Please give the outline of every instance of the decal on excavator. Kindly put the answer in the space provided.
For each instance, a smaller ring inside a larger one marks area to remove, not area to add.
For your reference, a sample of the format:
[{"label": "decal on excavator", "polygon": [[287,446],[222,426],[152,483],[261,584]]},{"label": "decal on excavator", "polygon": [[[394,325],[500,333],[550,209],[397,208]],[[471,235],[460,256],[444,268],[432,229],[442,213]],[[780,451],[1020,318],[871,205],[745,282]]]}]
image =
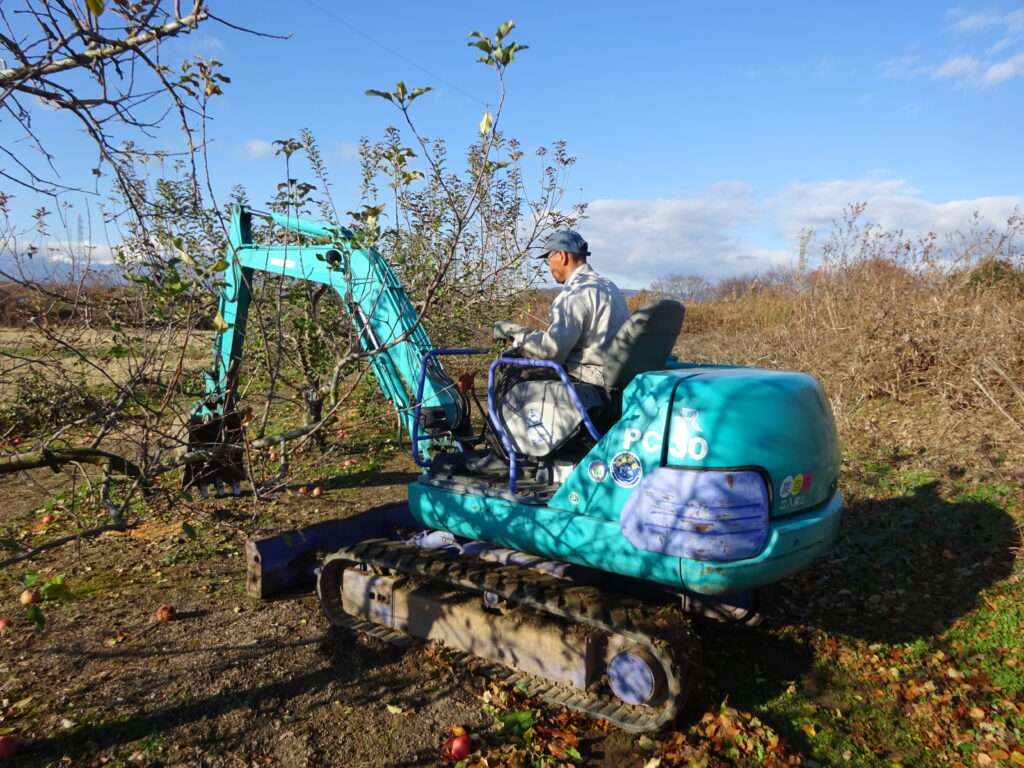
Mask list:
[{"label": "decal on excavator", "polygon": [[622,451],[613,458],[611,464],[611,474],[615,482],[622,487],[631,487],[638,484],[643,474],[643,469],[639,458],[633,453],[629,451]]},{"label": "decal on excavator", "polygon": [[800,474],[787,476],[780,484],[778,506],[783,510],[804,505],[810,497],[806,496],[802,499],[796,498],[808,491],[812,485],[813,475],[810,471]]},{"label": "decal on excavator", "polygon": [[[699,412],[695,409],[687,408],[682,410],[681,414],[673,417],[673,426],[667,452],[674,458],[700,461],[708,454],[709,444],[705,438],[694,434],[704,432],[699,423]],[[629,428],[624,431],[622,449],[629,450],[637,441],[645,453],[660,453],[663,441],[662,431],[653,429],[645,432],[635,428]]]}]

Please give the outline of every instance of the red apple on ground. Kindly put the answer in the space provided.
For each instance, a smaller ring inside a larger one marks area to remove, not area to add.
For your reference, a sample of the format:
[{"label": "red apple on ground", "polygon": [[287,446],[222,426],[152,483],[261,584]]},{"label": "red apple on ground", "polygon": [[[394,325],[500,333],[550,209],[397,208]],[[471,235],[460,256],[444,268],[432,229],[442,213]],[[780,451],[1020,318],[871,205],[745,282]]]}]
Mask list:
[{"label": "red apple on ground", "polygon": [[11,735],[0,736],[0,760],[15,756],[20,749],[21,745],[21,741],[18,737]]},{"label": "red apple on ground", "polygon": [[55,516],[52,514],[45,514],[41,520],[43,524],[50,524],[55,520]]},{"label": "red apple on ground", "polygon": [[163,604],[157,610],[156,615],[157,621],[166,622],[173,620],[176,616],[176,610],[174,606],[169,604]]},{"label": "red apple on ground", "polygon": [[39,589],[35,587],[31,587],[22,591],[19,598],[22,605],[29,605],[37,603],[41,601],[41,594]]},{"label": "red apple on ground", "polygon": [[9,619],[0,619],[0,635],[2,635],[9,631],[10,631],[12,623]]},{"label": "red apple on ground", "polygon": [[473,749],[472,739],[467,735],[454,736],[451,741],[450,751],[453,758],[457,760],[463,759],[469,756]]}]

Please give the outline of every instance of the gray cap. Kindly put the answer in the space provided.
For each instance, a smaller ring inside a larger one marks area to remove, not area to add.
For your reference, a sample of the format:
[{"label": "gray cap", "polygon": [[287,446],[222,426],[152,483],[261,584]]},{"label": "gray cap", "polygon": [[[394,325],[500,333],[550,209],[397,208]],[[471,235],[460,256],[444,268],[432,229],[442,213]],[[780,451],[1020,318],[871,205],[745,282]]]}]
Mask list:
[{"label": "gray cap", "polygon": [[549,253],[555,251],[563,251],[589,257],[590,253],[587,241],[582,238],[577,232],[570,230],[561,230],[550,235],[544,245],[542,253],[537,258],[546,258]]}]

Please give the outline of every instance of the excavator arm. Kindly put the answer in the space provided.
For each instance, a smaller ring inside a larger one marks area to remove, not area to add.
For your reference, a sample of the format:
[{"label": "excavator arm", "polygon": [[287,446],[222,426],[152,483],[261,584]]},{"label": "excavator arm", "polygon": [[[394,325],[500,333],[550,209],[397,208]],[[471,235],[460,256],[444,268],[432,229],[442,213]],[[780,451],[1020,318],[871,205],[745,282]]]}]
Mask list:
[{"label": "excavator arm", "polygon": [[[237,205],[232,212],[229,238],[230,258],[219,300],[220,329],[214,339],[212,368],[205,375],[205,395],[193,408],[189,422],[189,450],[202,450],[218,444],[241,442],[241,426],[236,400],[239,371],[243,360],[254,273],[259,271],[328,285],[338,293],[355,330],[361,349],[368,355],[374,375],[409,435],[413,434],[420,369],[432,346],[409,298],[390,267],[376,249],[354,247],[352,233],[345,229],[275,213],[265,214],[280,226],[317,238],[327,244],[271,246],[252,242],[252,211]],[[435,356],[428,356],[423,384],[420,415],[436,430],[440,426],[451,432],[459,429],[466,417],[466,407],[462,396]],[[214,484],[219,495],[226,481],[238,492],[238,482],[243,475],[239,464],[228,457],[186,467],[184,486],[197,485],[204,494],[207,485]],[[429,445],[421,442],[417,448],[425,459]]]}]

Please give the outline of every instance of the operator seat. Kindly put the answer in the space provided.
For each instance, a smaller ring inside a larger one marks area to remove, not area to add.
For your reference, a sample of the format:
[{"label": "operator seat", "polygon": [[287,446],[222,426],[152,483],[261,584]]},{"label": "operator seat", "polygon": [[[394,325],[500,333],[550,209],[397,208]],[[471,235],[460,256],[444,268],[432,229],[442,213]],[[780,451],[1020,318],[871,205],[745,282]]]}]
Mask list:
[{"label": "operator seat", "polygon": [[[537,379],[520,380],[502,394],[496,409],[497,419],[513,450],[522,457],[537,462],[536,479],[559,484],[594,443],[572,396],[560,379]],[[599,434],[606,432],[621,416],[622,392],[636,375],[664,368],[681,329],[685,311],[680,301],[656,300],[643,305],[626,320],[608,345],[604,367],[604,389],[594,384],[576,382],[572,385],[576,397],[586,410]],[[496,438],[484,455],[469,458],[464,465],[472,472],[501,471],[507,467],[505,451]],[[440,468],[443,462],[435,461],[436,468]]]},{"label": "operator seat", "polygon": [[519,381],[501,395],[496,412],[501,427],[516,453],[538,461],[550,457],[572,463],[589,450],[593,442],[574,399],[583,404],[598,433],[604,433],[620,418],[623,389],[640,373],[663,369],[682,326],[685,307],[677,301],[659,300],[645,304],[625,321],[607,347],[604,368],[604,389],[594,384],[573,382],[574,397],[559,379],[531,379]]},{"label": "operator seat", "polygon": [[684,305],[676,300],[654,300],[643,305],[626,320],[611,341],[607,350],[604,368],[605,389],[612,395],[620,394],[637,374],[662,369],[668,360],[682,327],[685,311]]}]

